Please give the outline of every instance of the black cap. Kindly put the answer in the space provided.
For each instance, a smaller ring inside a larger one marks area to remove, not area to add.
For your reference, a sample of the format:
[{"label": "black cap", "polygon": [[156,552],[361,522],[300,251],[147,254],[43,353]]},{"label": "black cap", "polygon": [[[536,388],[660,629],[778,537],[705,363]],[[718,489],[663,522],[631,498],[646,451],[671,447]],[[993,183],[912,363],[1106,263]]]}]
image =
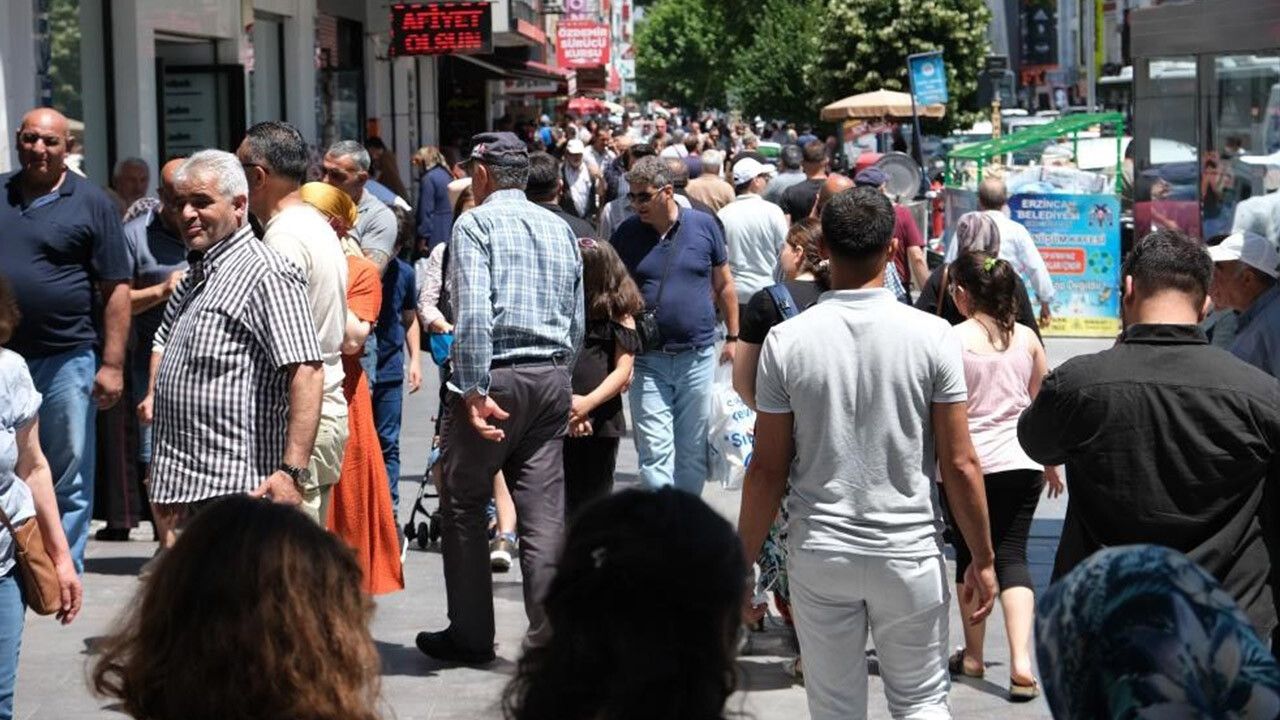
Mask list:
[{"label": "black cap", "polygon": [[486,164],[497,165],[520,165],[528,163],[528,150],[526,144],[511,132],[487,132],[474,135],[471,140],[472,148],[470,155],[470,160],[478,160]]}]

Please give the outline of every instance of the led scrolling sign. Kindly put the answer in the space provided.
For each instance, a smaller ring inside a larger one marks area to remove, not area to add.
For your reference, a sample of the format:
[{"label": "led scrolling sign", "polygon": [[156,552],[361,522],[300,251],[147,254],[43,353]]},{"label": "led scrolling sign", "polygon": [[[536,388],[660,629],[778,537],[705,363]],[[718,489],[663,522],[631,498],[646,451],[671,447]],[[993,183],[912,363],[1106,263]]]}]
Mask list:
[{"label": "led scrolling sign", "polygon": [[435,2],[431,3],[396,4],[391,7],[391,54],[397,56],[453,54],[482,54],[492,52],[492,8],[489,2]]}]

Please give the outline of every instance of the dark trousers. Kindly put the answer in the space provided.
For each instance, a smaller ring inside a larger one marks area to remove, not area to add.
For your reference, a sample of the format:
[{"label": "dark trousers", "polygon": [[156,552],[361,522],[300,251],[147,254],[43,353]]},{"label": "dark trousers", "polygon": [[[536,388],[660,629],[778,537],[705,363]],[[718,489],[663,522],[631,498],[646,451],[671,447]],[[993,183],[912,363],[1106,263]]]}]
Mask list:
[{"label": "dark trousers", "polygon": [[[995,569],[1000,590],[1016,587],[1033,588],[1027,558],[1027,543],[1033,516],[1045,483],[1042,471],[1033,470],[1015,470],[984,475],[992,541],[995,554]],[[971,554],[958,527],[951,521],[952,528],[951,539],[956,554],[956,582],[961,583],[972,558]]]},{"label": "dark trousers", "polygon": [[484,440],[471,425],[464,401],[455,392],[449,395],[450,410],[443,424],[442,548],[451,641],[468,652],[487,652],[492,648],[495,631],[486,514],[495,473],[502,470],[516,506],[525,607],[529,622],[529,643],[545,643],[550,631],[541,602],[550,584],[564,534],[564,480],[563,451],[571,400],[570,373],[562,363],[492,369],[489,397],[511,416],[506,421],[488,420],[506,433],[501,443]]},{"label": "dark trousers", "polygon": [[110,528],[134,528],[142,520],[149,518],[149,507],[144,485],[145,467],[139,461],[140,430],[135,411],[136,403],[130,401],[133,396],[131,372],[125,371],[124,376],[124,387],[121,399],[109,409],[97,412],[96,433],[97,452],[96,456],[95,495],[99,499],[94,510],[94,517],[105,520]]},{"label": "dark trousers", "polygon": [[400,447],[399,442],[402,422],[403,382],[375,384],[372,395],[372,404],[376,429],[387,473],[394,510],[398,513],[399,505]]},{"label": "dark trousers", "polygon": [[570,521],[577,516],[583,506],[596,499],[608,496],[612,491],[620,439],[615,437],[589,437],[572,438],[565,440],[564,460],[566,515]]}]

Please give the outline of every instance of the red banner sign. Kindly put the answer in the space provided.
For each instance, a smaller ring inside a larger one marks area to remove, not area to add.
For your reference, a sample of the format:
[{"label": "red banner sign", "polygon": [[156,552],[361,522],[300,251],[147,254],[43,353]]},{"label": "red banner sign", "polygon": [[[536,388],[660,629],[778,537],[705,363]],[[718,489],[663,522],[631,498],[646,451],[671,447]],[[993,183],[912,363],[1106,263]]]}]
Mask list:
[{"label": "red banner sign", "polygon": [[598,67],[609,64],[610,54],[610,29],[606,24],[585,20],[562,20],[557,26],[557,61],[559,66],[567,68]]}]

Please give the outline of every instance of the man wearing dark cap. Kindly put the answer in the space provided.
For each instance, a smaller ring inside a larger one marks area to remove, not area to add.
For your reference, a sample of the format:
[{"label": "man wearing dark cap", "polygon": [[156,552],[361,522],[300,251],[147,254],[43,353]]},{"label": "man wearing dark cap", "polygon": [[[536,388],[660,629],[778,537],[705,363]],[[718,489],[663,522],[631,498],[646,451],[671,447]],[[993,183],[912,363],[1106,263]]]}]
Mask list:
[{"label": "man wearing dark cap", "polygon": [[452,230],[448,281],[456,319],[452,379],[443,426],[442,545],[450,626],[443,631],[418,633],[416,645],[426,655],[449,662],[486,663],[493,660],[495,630],[486,517],[494,474],[503,470],[520,518],[520,555],[530,644],[544,643],[550,630],[541,603],[551,580],[564,529],[563,444],[571,402],[569,370],[584,333],[582,269],[575,233],[560,219],[524,196],[531,168],[526,145],[509,131],[475,135],[469,164],[476,207],[459,217]]},{"label": "man wearing dark cap", "polygon": [[[923,289],[929,276],[929,272],[925,257],[925,241],[909,210],[896,202],[894,202],[895,222],[893,236],[897,241],[897,248],[892,260],[899,277],[905,281],[909,278],[917,294]],[[855,184],[860,187],[871,187],[886,193],[887,175],[878,167],[869,167],[855,175]]]}]

